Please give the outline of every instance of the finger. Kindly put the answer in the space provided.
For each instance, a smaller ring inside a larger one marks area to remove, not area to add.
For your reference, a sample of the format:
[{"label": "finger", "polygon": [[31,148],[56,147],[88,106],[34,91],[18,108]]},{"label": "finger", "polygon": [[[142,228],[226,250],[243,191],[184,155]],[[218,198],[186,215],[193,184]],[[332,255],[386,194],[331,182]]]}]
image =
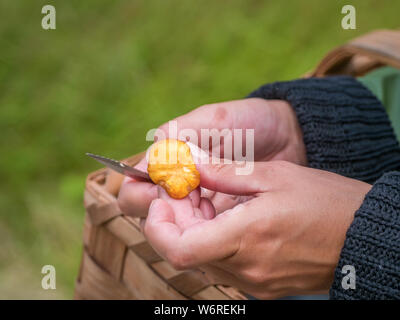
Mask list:
[{"label": "finger", "polygon": [[216,210],[210,200],[206,198],[201,198],[199,206],[199,208],[202,214],[203,219],[209,220],[214,218],[216,214]]},{"label": "finger", "polygon": [[[242,195],[249,195],[265,191],[266,177],[269,167],[268,162],[244,162],[230,161],[232,163],[224,164],[225,159],[221,159],[207,156],[209,155],[193,143],[187,143],[194,161],[201,177],[200,184],[201,187],[214,191],[231,194]],[[242,169],[247,168],[247,170]]]},{"label": "finger", "polygon": [[118,197],[118,204],[120,209],[124,214],[133,216],[138,217],[146,217],[147,215],[148,209],[152,201],[158,197],[157,186],[149,182],[138,181],[134,179],[130,178],[126,178],[123,183],[120,190]]},{"label": "finger", "polygon": [[148,215],[143,228],[143,232],[145,236],[154,249],[158,254],[166,259],[167,257],[167,249],[179,239],[182,231],[175,223],[175,215],[172,209],[166,201],[162,199],[154,199],[150,206]]},{"label": "finger", "polygon": [[210,200],[215,209],[216,214],[218,214],[232,208],[237,205],[250,200],[255,197],[251,195],[247,196],[233,195],[228,194],[214,191],[201,187],[201,198],[206,198]]},{"label": "finger", "polygon": [[240,241],[241,229],[243,226],[243,219],[239,215],[221,214],[213,219],[201,221],[187,228],[181,228],[176,222],[176,218],[180,213],[176,211],[184,207],[172,209],[171,205],[161,198],[157,202],[153,201],[144,229],[145,235],[152,246],[158,252],[172,264],[176,269],[184,269],[189,268],[213,261],[222,259],[234,254],[238,250]]},{"label": "finger", "polygon": [[252,172],[246,175],[238,174],[239,170],[244,166],[235,162],[234,162],[231,164],[206,164],[200,163],[196,165],[201,177],[200,186],[205,188],[222,193],[234,195],[252,195],[267,191],[269,182],[267,178],[269,167],[267,163],[257,162],[252,163],[253,168]]},{"label": "finger", "polygon": [[[118,196],[118,204],[121,210],[124,214],[133,216],[138,217],[146,217],[147,215],[148,209],[151,203],[157,196],[157,190],[156,185],[150,182],[145,181],[140,179],[131,178],[126,177],[123,182],[120,189]],[[134,167],[142,171],[147,172],[147,161],[145,156]]]},{"label": "finger", "polygon": [[[160,186],[158,186],[158,197],[168,203],[174,212],[175,216],[175,222],[180,228],[184,229],[189,227],[194,224],[198,223],[201,220],[195,210],[192,199],[188,196],[182,199],[175,199],[169,196],[167,192]],[[198,193],[199,191],[194,190]]]},{"label": "finger", "polygon": [[229,194],[252,194],[263,191],[263,184],[260,177],[255,176],[251,177],[247,176],[237,175],[236,172],[237,165],[233,164],[229,165],[221,164],[217,165],[209,164],[203,164],[199,163],[197,167],[201,177],[201,186],[208,189]]},{"label": "finger", "polygon": [[200,188],[196,188],[196,189],[189,193],[189,195],[188,195],[192,202],[194,208],[195,206],[195,208],[199,207],[200,201],[201,197],[200,199],[201,194],[200,192]]},{"label": "finger", "polygon": [[135,168],[142,171],[147,172],[147,169],[148,163],[145,155],[134,167]]}]

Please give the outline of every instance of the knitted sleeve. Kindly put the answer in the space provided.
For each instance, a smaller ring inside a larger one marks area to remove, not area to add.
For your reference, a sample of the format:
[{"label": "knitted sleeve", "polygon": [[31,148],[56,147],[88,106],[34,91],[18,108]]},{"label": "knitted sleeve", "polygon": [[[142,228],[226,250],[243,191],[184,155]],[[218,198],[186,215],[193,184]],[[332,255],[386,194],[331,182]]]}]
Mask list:
[{"label": "knitted sleeve", "polygon": [[[315,168],[331,171],[339,174],[371,183],[375,183],[357,212],[347,234],[335,272],[333,285],[330,290],[330,299],[400,299],[400,172],[389,172],[400,169],[400,149],[387,115],[382,105],[373,94],[354,78],[343,76],[303,79],[287,82],[279,82],[263,86],[249,95],[249,97],[256,97],[287,100],[295,110],[303,133],[309,165]],[[348,284],[349,276],[353,281],[354,286]]]},{"label": "knitted sleeve", "polygon": [[400,149],[389,119],[381,103],[370,91],[354,78],[346,76],[333,76],[335,77],[302,79],[286,82],[277,82],[263,86],[251,93],[248,97],[259,97],[267,99],[276,99],[287,100],[294,109],[303,132],[309,166],[315,168],[331,171],[345,176],[372,183],[386,172],[400,169]]},{"label": "knitted sleeve", "polygon": [[[335,271],[334,281],[330,291],[330,299],[400,299],[400,172],[395,172],[387,173],[377,180],[363,202],[360,208],[356,211],[354,220],[347,233],[345,243],[341,253],[339,263]],[[353,267],[354,286],[349,286],[347,266]]]}]

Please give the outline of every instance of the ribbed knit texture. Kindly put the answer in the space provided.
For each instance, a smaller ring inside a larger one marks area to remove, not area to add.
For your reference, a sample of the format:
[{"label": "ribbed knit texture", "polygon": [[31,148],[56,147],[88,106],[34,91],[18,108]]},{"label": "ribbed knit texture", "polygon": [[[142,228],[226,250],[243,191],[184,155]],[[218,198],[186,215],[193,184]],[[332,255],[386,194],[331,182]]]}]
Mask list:
[{"label": "ribbed knit texture", "polygon": [[377,179],[385,172],[400,169],[400,149],[384,107],[370,91],[355,79],[347,76],[334,76],[336,77],[301,79],[288,82],[277,82],[263,86],[249,95],[249,97],[259,97],[267,99],[279,99],[289,101],[296,113],[303,132],[309,166],[315,168],[331,171],[349,177],[371,183]]},{"label": "ribbed knit texture", "polygon": [[[355,79],[345,76],[334,76],[336,77],[303,79],[287,82],[279,82],[266,85],[251,93],[248,97],[259,97],[267,99],[279,99],[288,101],[294,109],[302,129],[310,167],[326,170],[374,184],[360,208],[355,214],[355,218],[348,231],[330,292],[330,299],[400,299],[400,172],[383,173],[400,169],[400,149],[387,115],[382,105],[371,92]],[[342,268],[346,265],[354,266],[356,273],[356,289],[343,289],[342,284],[343,279]]]},{"label": "ribbed knit texture", "polygon": [[[346,240],[340,256],[339,263],[335,271],[335,279],[330,291],[331,299],[400,299],[400,172],[387,173],[376,182],[361,206],[356,212],[354,220],[347,233]],[[342,286],[342,280],[346,273],[342,274],[342,268],[346,265],[354,266],[356,273],[356,288],[345,290]]]}]

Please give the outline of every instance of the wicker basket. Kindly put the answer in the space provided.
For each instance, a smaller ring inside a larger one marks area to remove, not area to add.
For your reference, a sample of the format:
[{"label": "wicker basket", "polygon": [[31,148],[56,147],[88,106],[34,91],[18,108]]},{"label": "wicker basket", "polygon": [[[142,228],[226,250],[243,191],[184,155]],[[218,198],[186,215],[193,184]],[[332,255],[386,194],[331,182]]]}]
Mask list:
[{"label": "wicker basket", "polygon": [[[126,216],[119,210],[116,197],[123,176],[106,169],[102,169],[89,175],[87,179],[84,200],[86,211],[84,227],[84,248],[80,272],[76,285],[75,298],[80,299],[247,299],[244,295],[234,288],[213,284],[204,273],[196,270],[186,271],[178,271],[160,257],[146,241],[140,230],[139,219]],[[140,154],[127,159],[126,164],[135,165],[144,155]]]},{"label": "wicker basket", "polygon": [[[140,230],[138,219],[126,216],[118,209],[116,197],[123,177],[106,169],[102,169],[89,175],[87,179],[84,200],[86,211],[84,229],[84,249],[79,276],[76,283],[75,298],[80,299],[248,299],[245,295],[234,288],[213,284],[201,271],[177,271],[168,263],[162,260],[146,241]],[[336,74],[346,74],[358,76],[382,65],[390,65],[400,68],[400,31],[381,30],[362,36],[330,52],[310,75],[315,76],[322,76]],[[140,154],[126,160],[127,164],[134,165],[145,155]]]}]

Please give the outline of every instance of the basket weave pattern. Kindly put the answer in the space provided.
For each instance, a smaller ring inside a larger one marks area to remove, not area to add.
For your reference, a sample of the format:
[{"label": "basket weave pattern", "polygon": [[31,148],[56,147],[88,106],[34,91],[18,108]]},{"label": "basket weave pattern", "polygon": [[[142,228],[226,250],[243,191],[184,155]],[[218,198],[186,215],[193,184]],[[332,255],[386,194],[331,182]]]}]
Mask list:
[{"label": "basket weave pattern", "polygon": [[[197,270],[183,271],[177,271],[157,254],[147,242],[140,230],[139,219],[124,215],[119,209],[116,197],[119,187],[117,182],[117,187],[107,180],[116,179],[116,173],[103,169],[88,175],[84,197],[84,203],[86,210],[84,226],[84,249],[79,276],[76,283],[75,294],[75,299],[247,299],[244,295],[234,288],[213,284],[205,274]],[[130,165],[134,165],[144,156],[140,154],[125,160]],[[121,181],[121,177],[117,177],[117,180]]]}]

